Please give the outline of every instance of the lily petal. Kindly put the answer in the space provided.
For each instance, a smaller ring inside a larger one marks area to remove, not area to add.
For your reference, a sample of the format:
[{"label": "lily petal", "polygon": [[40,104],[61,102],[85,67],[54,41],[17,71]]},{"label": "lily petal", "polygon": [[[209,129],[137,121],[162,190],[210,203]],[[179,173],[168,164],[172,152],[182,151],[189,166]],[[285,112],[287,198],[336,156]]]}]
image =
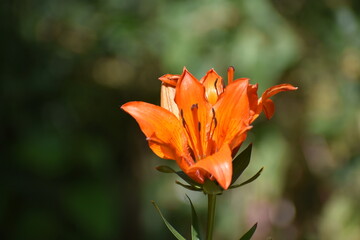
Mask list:
[{"label": "lily petal", "polygon": [[220,97],[214,108],[215,109],[218,126],[215,130],[214,139],[218,146],[222,146],[223,142],[228,142],[231,149],[233,149],[239,145],[239,141],[242,139],[241,135],[250,128],[250,117],[251,119],[249,100],[247,92],[249,79],[240,79],[233,82],[227,86],[224,92]]},{"label": "lily petal", "polygon": [[207,140],[208,124],[210,116],[211,107],[205,98],[205,90],[201,83],[186,70],[185,68],[183,73],[178,82],[176,88],[175,101],[179,109],[183,124],[186,129],[189,136],[191,147],[194,152],[196,159],[201,159],[206,155],[205,153],[208,142]]},{"label": "lily petal", "polygon": [[275,106],[272,100],[270,99],[266,99],[266,100],[262,102],[262,110],[263,110],[265,114],[268,119],[272,118],[272,117],[274,114],[275,110]]},{"label": "lily petal", "polygon": [[206,74],[200,81],[200,83],[202,83],[205,88],[205,94],[207,99],[209,103],[213,105],[217,102],[218,98],[218,97],[224,90],[224,85],[222,77],[217,74],[214,69],[210,69]]},{"label": "lily petal", "polygon": [[174,114],[175,116],[179,118],[179,110],[174,100],[175,96],[176,88],[173,86],[166,83],[162,83],[161,88],[161,98],[160,96],[161,107],[162,107],[168,110]]},{"label": "lily petal", "polygon": [[258,105],[258,97],[257,92],[258,88],[258,84],[252,85],[254,84],[249,84],[248,86],[247,93],[249,101],[250,113],[250,114],[252,117],[251,122],[253,122],[259,115],[261,111],[261,109]]},{"label": "lily petal", "polygon": [[259,100],[259,106],[264,112],[267,118],[269,119],[273,116],[275,109],[275,107],[273,103],[269,98],[274,95],[280,92],[285,91],[290,91],[297,90],[298,88],[293,86],[290,84],[282,84],[278,85],[271,87],[264,92]]},{"label": "lily petal", "polygon": [[184,155],[188,152],[187,147],[187,140],[186,135],[182,127],[180,122],[176,117],[176,116],[165,109],[155,105],[143,102],[134,101],[136,102],[129,102],[121,106],[121,108],[135,118],[146,137],[149,142],[150,147],[159,157],[169,159],[177,160],[179,156]]},{"label": "lily petal", "polygon": [[207,157],[197,162],[188,169],[188,173],[190,174],[197,170],[204,170],[214,177],[223,189],[227,189],[231,183],[232,177],[232,160],[231,151],[228,145],[224,144],[220,150],[214,154]]}]

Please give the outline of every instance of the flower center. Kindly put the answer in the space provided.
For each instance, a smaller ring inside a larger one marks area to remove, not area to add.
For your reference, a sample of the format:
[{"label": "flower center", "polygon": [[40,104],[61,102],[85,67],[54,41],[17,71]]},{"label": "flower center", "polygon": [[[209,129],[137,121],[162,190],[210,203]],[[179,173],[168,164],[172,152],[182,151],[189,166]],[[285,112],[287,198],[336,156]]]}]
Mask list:
[{"label": "flower center", "polygon": [[196,162],[197,161],[206,157],[216,152],[216,143],[213,139],[214,132],[217,126],[217,121],[215,111],[213,107],[211,110],[211,119],[209,122],[210,116],[206,115],[205,119],[199,117],[199,107],[197,103],[191,106],[191,117],[187,119],[188,123],[185,119],[183,109],[180,109],[180,115],[183,126],[187,134],[189,142],[189,147],[194,158]]}]

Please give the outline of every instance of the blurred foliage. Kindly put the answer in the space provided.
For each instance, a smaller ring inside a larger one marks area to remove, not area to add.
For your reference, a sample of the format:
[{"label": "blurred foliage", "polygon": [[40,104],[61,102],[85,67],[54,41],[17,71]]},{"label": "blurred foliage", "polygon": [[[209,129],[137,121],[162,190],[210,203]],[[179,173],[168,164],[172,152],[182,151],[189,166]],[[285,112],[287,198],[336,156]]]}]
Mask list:
[{"label": "blurred foliage", "polygon": [[182,233],[189,232],[190,210],[184,193],[189,194],[201,218],[205,217],[206,201],[202,195],[189,193],[174,184],[175,177],[158,174],[153,167],[166,163],[149,150],[144,137],[133,120],[118,109],[119,105],[131,100],[140,100],[155,103],[159,102],[159,84],[158,77],[166,73],[179,74],[184,65],[199,78],[213,66],[221,75],[225,75],[228,66],[233,65],[237,69],[236,77],[250,77],[253,83],[259,82],[261,91],[275,84],[287,82],[300,87],[297,92],[278,95],[275,99],[277,110],[272,120],[258,119],[247,140],[254,143],[252,162],[244,177],[252,176],[261,166],[266,168],[257,181],[241,189],[229,191],[219,198],[217,210],[216,239],[235,239],[257,222],[258,227],[253,239],[338,239],[357,240],[360,234],[360,2],[355,0],[256,0],[246,1],[224,0],[175,1],[55,0],[4,0],[1,5],[1,62],[0,66],[2,107],[1,126],[2,166],[0,170],[0,239],[171,239],[170,235],[150,203],[152,199],[158,203],[168,220]]}]

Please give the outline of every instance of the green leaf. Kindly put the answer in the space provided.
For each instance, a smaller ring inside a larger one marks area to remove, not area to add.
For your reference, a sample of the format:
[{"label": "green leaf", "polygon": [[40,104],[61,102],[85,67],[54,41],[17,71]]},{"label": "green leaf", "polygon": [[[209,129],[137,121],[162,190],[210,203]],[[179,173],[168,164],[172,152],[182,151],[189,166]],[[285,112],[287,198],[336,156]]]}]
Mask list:
[{"label": "green leaf", "polygon": [[177,174],[177,175],[185,181],[191,185],[201,188],[202,188],[202,185],[198,183],[192,179],[182,171],[179,171],[175,173]]},{"label": "green leaf", "polygon": [[172,228],[172,226],[164,217],[159,208],[153,200],[152,203],[160,215],[162,219],[167,227],[176,238],[176,239],[181,240],[187,240],[178,232],[177,231],[173,226]]},{"label": "green leaf", "polygon": [[195,186],[189,185],[184,184],[178,181],[175,181],[175,183],[189,190],[196,191],[202,191],[202,188],[199,188]]},{"label": "green leaf", "polygon": [[252,228],[247,231],[240,239],[241,240],[250,240],[254,233],[257,227],[257,223],[255,224],[254,224]]},{"label": "green leaf", "polygon": [[176,174],[185,181],[189,184],[197,187],[202,188],[202,185],[198,183],[192,179],[182,171],[176,171],[170,167],[163,165],[161,166],[156,167],[156,171],[157,170],[164,173],[174,173]]},{"label": "green leaf", "polygon": [[157,166],[156,169],[157,170],[160,172],[165,173],[175,173],[176,171],[171,168],[171,167],[163,165],[159,166]]},{"label": "green leaf", "polygon": [[255,180],[260,176],[262,171],[263,171],[264,168],[262,167],[256,174],[244,182],[243,183],[230,186],[229,189],[237,188],[245,185],[249,183],[250,183]]},{"label": "green leaf", "polygon": [[201,239],[199,223],[198,222],[198,218],[194,207],[191,200],[187,194],[186,196],[190,202],[192,215],[191,216],[191,234],[192,240],[199,240]]},{"label": "green leaf", "polygon": [[237,180],[247,167],[249,164],[251,156],[252,144],[248,144],[250,145],[233,160],[233,169],[232,184]]}]

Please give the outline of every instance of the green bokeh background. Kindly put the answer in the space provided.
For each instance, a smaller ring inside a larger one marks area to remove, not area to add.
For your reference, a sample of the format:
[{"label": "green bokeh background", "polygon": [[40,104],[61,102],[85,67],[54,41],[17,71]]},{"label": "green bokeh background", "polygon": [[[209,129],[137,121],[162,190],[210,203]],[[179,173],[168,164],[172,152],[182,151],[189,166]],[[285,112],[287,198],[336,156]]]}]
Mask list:
[{"label": "green bokeh background", "polygon": [[263,116],[257,120],[245,144],[253,143],[252,163],[241,179],[251,176],[262,166],[266,168],[260,178],[250,185],[227,192],[218,198],[215,239],[236,239],[257,221],[259,227],[253,239],[296,239],[359,240],[360,234],[360,0],[223,0],[172,1],[118,0],[75,0],[71,1],[49,0],[4,0],[0,6],[1,26],[1,97],[0,238],[12,240],[33,239],[172,239],[150,201],[155,200],[171,223],[188,237],[190,210],[184,193],[190,194],[202,220],[206,218],[206,196],[189,192],[174,184],[175,176],[160,174],[153,169],[158,165],[167,164],[176,167],[173,162],[157,158],[149,149],[143,135],[134,120],[119,109],[120,104],[133,100],[140,100],[157,104],[159,100],[160,84],[157,78],[165,73],[180,74],[184,65],[199,79],[212,67],[221,75],[226,76],[227,66],[234,65],[237,77],[248,77],[260,85],[259,93],[274,84],[289,83],[299,87],[298,91],[278,94],[275,98],[276,110],[274,118],[268,122]]}]

